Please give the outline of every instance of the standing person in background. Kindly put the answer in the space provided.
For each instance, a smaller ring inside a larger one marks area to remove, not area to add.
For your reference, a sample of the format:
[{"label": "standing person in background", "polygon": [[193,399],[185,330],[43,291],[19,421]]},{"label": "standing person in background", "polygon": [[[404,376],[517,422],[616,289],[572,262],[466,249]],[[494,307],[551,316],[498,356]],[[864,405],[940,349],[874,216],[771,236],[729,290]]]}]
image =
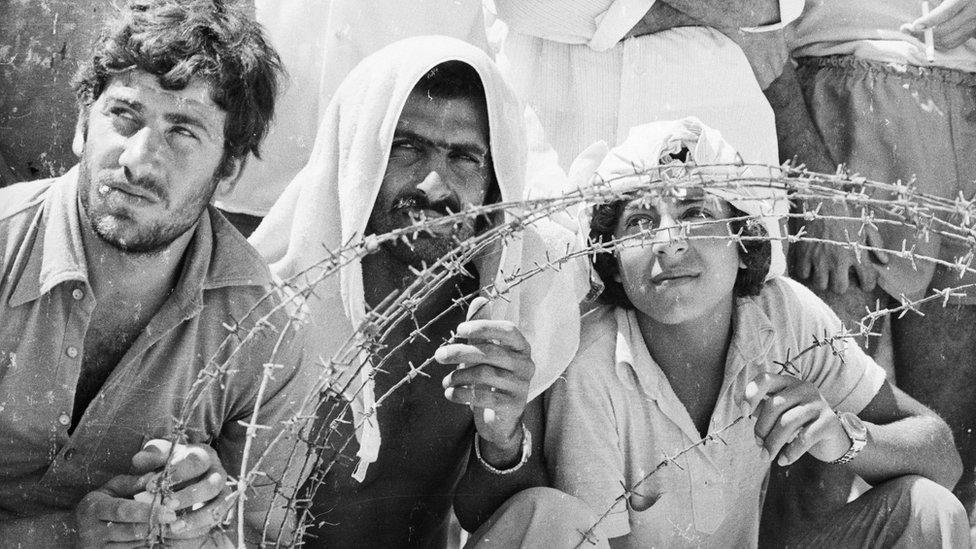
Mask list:
[{"label": "standing person in background", "polygon": [[[791,46],[807,107],[833,158],[867,179],[889,183],[914,181],[918,191],[951,199],[971,199],[976,189],[976,7],[971,1],[946,0],[923,18],[921,0],[849,2],[841,0],[808,0],[805,12],[797,22]],[[969,287],[964,296],[922,305],[919,314],[911,313],[891,320],[893,361],[898,386],[943,416],[951,427],[965,466],[956,492],[974,522],[976,497],[976,402],[972,397],[976,387],[973,365],[976,358],[976,291]],[[919,261],[916,270],[909,262],[890,255],[865,254],[859,263],[851,251],[838,247],[801,243],[796,247],[792,271],[834,307],[847,324],[859,318],[880,299],[881,306],[903,294],[910,299],[938,290],[976,282],[975,276]],[[885,230],[866,227],[861,242],[893,249],[916,246],[916,252],[953,262],[971,251],[965,243],[930,234],[929,239],[919,238],[913,229]],[[860,221],[844,224],[811,223],[806,229],[810,235],[845,242],[848,234],[862,234]],[[860,217],[860,212],[825,202],[823,213]],[[935,38],[933,57],[928,60],[923,30],[930,27]]]}]

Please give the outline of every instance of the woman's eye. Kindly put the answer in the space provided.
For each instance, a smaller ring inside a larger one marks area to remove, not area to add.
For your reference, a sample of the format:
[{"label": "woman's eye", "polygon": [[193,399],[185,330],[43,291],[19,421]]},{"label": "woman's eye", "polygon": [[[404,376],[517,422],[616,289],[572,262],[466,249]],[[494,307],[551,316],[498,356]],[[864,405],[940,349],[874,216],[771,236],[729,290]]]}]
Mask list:
[{"label": "woman's eye", "polygon": [[644,216],[633,216],[628,218],[625,225],[628,228],[636,228],[640,230],[648,230],[654,228],[654,222],[650,217]]},{"label": "woman's eye", "polygon": [[703,219],[715,219],[715,216],[708,210],[704,208],[692,207],[694,208],[688,208],[682,215],[682,219],[688,220]]},{"label": "woman's eye", "polygon": [[175,134],[183,137],[187,137],[195,139],[197,138],[196,134],[191,130],[185,127],[181,126],[174,126],[170,131]]}]

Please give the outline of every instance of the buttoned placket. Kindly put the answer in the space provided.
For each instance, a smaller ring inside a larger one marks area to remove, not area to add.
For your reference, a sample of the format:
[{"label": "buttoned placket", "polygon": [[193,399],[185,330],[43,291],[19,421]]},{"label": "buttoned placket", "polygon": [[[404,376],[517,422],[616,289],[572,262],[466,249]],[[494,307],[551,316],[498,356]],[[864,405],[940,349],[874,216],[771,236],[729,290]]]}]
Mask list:
[{"label": "buttoned placket", "polygon": [[60,397],[56,401],[60,407],[51,411],[57,418],[50,423],[56,433],[57,449],[53,456],[52,462],[42,481],[49,480],[58,476],[66,466],[76,458],[77,450],[68,431],[71,425],[75,393],[82,368],[84,341],[95,304],[86,282],[82,281],[65,282],[67,287],[53,289],[50,297],[61,295],[66,307],[66,323],[59,363],[56,368],[55,376],[58,381],[55,385],[61,392]]}]

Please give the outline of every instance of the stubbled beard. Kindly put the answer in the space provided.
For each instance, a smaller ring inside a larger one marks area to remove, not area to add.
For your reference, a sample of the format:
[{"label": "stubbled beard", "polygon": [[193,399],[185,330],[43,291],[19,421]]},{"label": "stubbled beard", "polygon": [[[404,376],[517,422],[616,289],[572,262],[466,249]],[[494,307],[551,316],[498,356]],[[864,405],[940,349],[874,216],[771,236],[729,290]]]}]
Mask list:
[{"label": "stubbled beard", "polygon": [[[79,181],[80,201],[84,211],[82,212],[96,236],[109,245],[125,253],[150,255],[161,252],[195,225],[218,183],[216,174],[207,187],[172,211],[169,219],[151,223],[144,227],[138,227],[135,219],[129,215],[124,208],[113,212],[103,204],[92,206],[92,194],[98,194],[99,190],[110,177],[92,178],[92,171],[84,154],[80,164]],[[184,213],[188,211],[196,210],[192,217]],[[153,182],[145,186],[159,188]],[[200,200],[204,200],[199,209],[194,206],[200,205]]]},{"label": "stubbled beard", "polygon": [[[384,243],[384,249],[400,262],[419,268],[431,265],[456,248],[459,242],[476,235],[474,224],[470,219],[459,223],[447,234],[430,231],[421,231],[406,235],[409,245],[401,239]],[[434,212],[444,215],[460,212],[461,206],[454,200],[431,203],[423,193],[408,191],[397,197],[389,208],[374,209],[367,225],[367,233],[378,234],[385,234],[404,227],[404,216],[409,210]]]}]

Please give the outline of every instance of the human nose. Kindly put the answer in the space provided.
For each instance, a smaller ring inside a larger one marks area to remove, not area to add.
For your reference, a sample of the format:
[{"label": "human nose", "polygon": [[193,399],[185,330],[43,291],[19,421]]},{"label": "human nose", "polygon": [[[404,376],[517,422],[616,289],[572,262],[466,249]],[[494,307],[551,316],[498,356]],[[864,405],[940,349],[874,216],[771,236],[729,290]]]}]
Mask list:
[{"label": "human nose", "polygon": [[161,153],[161,139],[148,127],[143,127],[128,137],[124,143],[123,150],[119,157],[119,164],[128,170],[134,178],[138,178],[149,175],[155,170]]},{"label": "human nose", "polygon": [[438,169],[431,169],[424,179],[417,185],[417,189],[424,193],[430,203],[437,203],[445,200],[453,194],[453,190],[446,179]]},{"label": "human nose", "polygon": [[655,256],[666,256],[673,257],[682,254],[687,251],[688,245],[685,229],[679,226],[673,219],[668,216],[663,216],[660,221],[660,228],[655,231],[652,243]]}]

